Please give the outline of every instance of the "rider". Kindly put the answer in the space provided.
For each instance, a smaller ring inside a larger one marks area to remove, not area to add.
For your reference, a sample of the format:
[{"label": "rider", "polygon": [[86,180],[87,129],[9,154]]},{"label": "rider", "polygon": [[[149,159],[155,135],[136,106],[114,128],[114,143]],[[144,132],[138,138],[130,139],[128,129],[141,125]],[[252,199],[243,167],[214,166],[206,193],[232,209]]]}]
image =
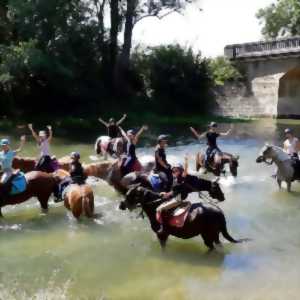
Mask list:
[{"label": "rider", "polygon": [[2,167],[3,173],[1,179],[1,184],[3,184],[3,192],[2,196],[7,196],[10,190],[11,181],[13,173],[13,170],[12,165],[13,159],[17,153],[21,151],[24,145],[26,140],[26,136],[21,136],[19,148],[15,150],[11,150],[10,147],[10,143],[8,139],[1,139],[0,143],[2,150],[0,153],[0,163]]},{"label": "rider", "polygon": [[171,188],[173,183],[173,178],[172,174],[171,165],[167,162],[165,148],[167,147],[168,135],[159,135],[158,139],[157,140],[158,143],[155,149],[155,167],[154,171],[159,174],[160,172],[165,173],[168,179],[168,186],[167,188],[168,192]]},{"label": "rider", "polygon": [[84,185],[87,177],[84,172],[84,170],[81,163],[80,162],[80,153],[76,152],[72,152],[70,155],[71,161],[69,168],[69,170],[70,176],[65,177],[59,184],[54,194],[57,198],[53,200],[56,202],[62,201],[62,194],[64,190],[68,185],[73,184]]},{"label": "rider", "polygon": [[34,130],[32,124],[28,124],[28,128],[29,128],[33,136],[37,142],[38,146],[40,150],[40,158],[35,168],[36,170],[47,171],[54,171],[51,169],[53,169],[51,165],[52,160],[50,155],[50,151],[49,147],[53,136],[52,127],[48,124],[47,128],[49,132],[49,136],[47,138],[47,135],[45,131],[39,131],[39,132],[38,136],[37,134]]},{"label": "rider", "polygon": [[[157,207],[156,211],[161,214],[162,220],[164,219],[164,213],[171,209],[176,207],[180,205],[182,201],[183,200],[187,197],[176,197],[179,193],[175,193],[172,189],[172,191],[166,192],[162,192],[161,195],[163,198],[167,200],[167,201],[163,203],[159,206]],[[180,181],[187,176],[188,161],[186,157],[185,160],[185,164],[183,167],[181,164],[177,164],[172,167],[172,172],[177,181],[180,180]],[[161,224],[160,228],[157,233],[161,235],[164,231],[164,220]]]},{"label": "rider", "polygon": [[222,152],[217,145],[217,138],[220,136],[225,136],[229,135],[232,129],[232,127],[226,132],[218,132],[218,126],[216,122],[211,122],[209,126],[209,130],[208,131],[201,134],[199,134],[193,127],[189,127],[192,132],[196,137],[196,138],[200,140],[201,138],[206,137],[207,141],[207,146],[205,158],[205,168],[207,169],[209,168],[209,164],[214,156],[215,155],[217,155],[217,160],[221,160],[220,159]]},{"label": "rider", "polygon": [[110,118],[108,123],[103,120],[103,119],[99,117],[98,120],[107,128],[107,132],[108,136],[112,139],[119,137],[121,135],[119,127],[124,120],[125,120],[127,116],[125,113],[122,118],[118,121],[116,122],[114,118]]},{"label": "rider", "polygon": [[127,145],[126,158],[123,162],[121,167],[121,171],[123,175],[123,176],[133,171],[133,167],[136,161],[137,161],[136,150],[136,146],[138,142],[139,138],[144,131],[148,129],[148,127],[144,125],[141,128],[137,133],[132,129],[128,130],[127,133],[120,127],[119,126],[122,135],[127,142]]},{"label": "rider", "polygon": [[290,128],[286,128],[284,131],[286,139],[283,144],[283,146],[284,152],[285,152],[291,156],[293,158],[299,159],[298,158],[298,153],[300,150],[300,144],[298,138],[295,137],[292,130]]}]

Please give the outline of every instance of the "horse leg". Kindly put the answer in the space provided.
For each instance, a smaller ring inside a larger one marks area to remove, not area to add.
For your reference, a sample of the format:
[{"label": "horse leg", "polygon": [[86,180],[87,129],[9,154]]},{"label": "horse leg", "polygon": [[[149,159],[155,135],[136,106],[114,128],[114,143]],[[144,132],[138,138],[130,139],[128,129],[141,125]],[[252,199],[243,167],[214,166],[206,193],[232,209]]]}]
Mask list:
[{"label": "horse leg", "polygon": [[198,153],[196,155],[196,171],[198,172],[200,169],[202,165],[202,160],[201,155],[202,154]]},{"label": "horse leg", "polygon": [[291,181],[287,181],[287,191],[290,192],[291,192]]},{"label": "horse leg", "polygon": [[157,236],[159,240],[161,247],[162,250],[165,251],[167,239],[168,239],[168,235],[166,234],[157,234]]},{"label": "horse leg", "polygon": [[281,185],[282,181],[280,179],[279,180],[277,176],[277,181],[279,188],[280,189],[281,189]]},{"label": "horse leg", "polygon": [[214,239],[208,234],[202,234],[202,237],[204,241],[204,243],[209,249],[209,251],[211,251],[215,249],[214,244],[213,246]]},{"label": "horse leg", "polygon": [[48,213],[48,202],[50,195],[46,196],[42,196],[38,197],[39,202],[40,202],[42,214],[43,213],[45,214]]}]

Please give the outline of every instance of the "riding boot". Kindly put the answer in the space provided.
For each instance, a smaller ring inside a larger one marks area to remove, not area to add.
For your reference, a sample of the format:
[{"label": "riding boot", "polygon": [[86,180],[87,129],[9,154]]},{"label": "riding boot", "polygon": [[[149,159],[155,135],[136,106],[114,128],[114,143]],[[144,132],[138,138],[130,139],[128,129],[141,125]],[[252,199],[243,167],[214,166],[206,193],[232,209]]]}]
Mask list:
[{"label": "riding boot", "polygon": [[164,234],[165,233],[165,229],[164,224],[166,220],[165,221],[166,217],[165,219],[165,213],[163,210],[161,213],[161,219],[162,221],[158,230],[157,229],[157,234],[160,235]]}]

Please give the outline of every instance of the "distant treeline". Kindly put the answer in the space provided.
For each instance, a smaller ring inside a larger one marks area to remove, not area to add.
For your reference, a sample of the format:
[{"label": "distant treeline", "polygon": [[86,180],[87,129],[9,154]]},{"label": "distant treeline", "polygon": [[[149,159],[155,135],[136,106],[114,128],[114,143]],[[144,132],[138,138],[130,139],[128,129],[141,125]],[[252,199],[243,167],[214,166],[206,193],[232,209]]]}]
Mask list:
[{"label": "distant treeline", "polygon": [[[214,103],[213,89],[216,84],[222,84],[226,81],[240,79],[241,75],[234,66],[224,58],[209,60],[190,50],[177,45],[171,45],[142,49],[132,49],[132,31],[135,24],[146,16],[160,16],[161,12],[170,12],[184,9],[184,4],[174,0],[165,1],[101,0],[3,0],[0,4],[0,97],[1,115],[16,117],[46,114],[84,116],[100,114],[104,115],[110,112],[150,111],[159,114],[196,114],[207,113]],[[119,41],[123,34],[123,42]]]}]

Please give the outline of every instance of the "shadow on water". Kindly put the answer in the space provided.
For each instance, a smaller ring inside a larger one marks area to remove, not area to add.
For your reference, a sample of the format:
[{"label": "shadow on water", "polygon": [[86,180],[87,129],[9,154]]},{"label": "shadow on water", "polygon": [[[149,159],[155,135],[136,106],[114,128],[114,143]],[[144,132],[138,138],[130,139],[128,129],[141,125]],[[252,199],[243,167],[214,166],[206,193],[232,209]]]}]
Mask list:
[{"label": "shadow on water", "polygon": [[159,258],[179,264],[186,264],[194,266],[207,266],[215,268],[221,267],[224,262],[225,257],[228,250],[225,249],[226,246],[220,249],[215,250],[210,252],[208,250],[201,240],[197,239],[193,239],[190,241],[180,241],[173,239],[169,239],[166,247],[165,251],[161,250],[158,240],[152,246],[153,251],[155,251],[155,256]]}]

